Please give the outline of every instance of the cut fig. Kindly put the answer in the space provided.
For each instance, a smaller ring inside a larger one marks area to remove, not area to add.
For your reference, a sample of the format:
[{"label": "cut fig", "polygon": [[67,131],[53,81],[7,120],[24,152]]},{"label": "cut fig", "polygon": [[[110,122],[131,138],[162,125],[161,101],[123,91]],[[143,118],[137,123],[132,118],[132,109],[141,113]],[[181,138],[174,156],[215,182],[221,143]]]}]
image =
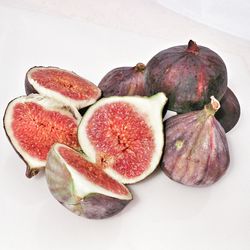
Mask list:
[{"label": "cut fig", "polygon": [[131,96],[133,95],[146,96],[144,83],[145,81],[144,77],[144,73],[145,65],[141,63],[139,63],[134,67],[122,67],[116,68],[112,70],[105,75],[101,81],[98,86],[102,91],[102,95],[105,97],[114,96]]},{"label": "cut fig", "polygon": [[38,67],[34,67],[28,70],[26,74],[25,83],[26,94],[34,93],[38,93],[45,96],[51,97],[67,105],[73,106],[79,109],[83,108],[92,104],[101,96],[101,90],[95,85],[89,81],[79,76],[73,72],[68,71],[55,67],[44,67],[40,66]]},{"label": "cut fig", "polygon": [[213,96],[210,104],[206,105],[204,109],[200,111],[195,111],[180,115],[173,116],[166,120],[165,127],[165,146],[161,166],[167,176],[175,181],[185,185],[194,186],[209,185],[215,182],[224,174],[228,167],[230,159],[227,140],[224,130],[218,121],[214,117],[215,112],[219,109],[220,104]]},{"label": "cut fig", "polygon": [[227,88],[227,90],[220,102],[221,106],[221,107],[215,115],[216,119],[219,121],[223,128],[224,128],[225,132],[229,132],[237,123],[240,117],[240,106],[239,102],[237,98],[233,92],[230,88]]},{"label": "cut fig", "polygon": [[81,119],[81,116],[75,107],[70,107],[58,102],[53,99],[36,94],[30,94],[32,95],[18,97],[9,103],[6,109],[4,117],[4,128],[11,144],[27,165],[26,174],[27,177],[31,177],[39,172],[40,169],[45,167],[47,155],[52,145],[57,142],[66,144],[76,149],[80,149],[77,137],[77,127]]},{"label": "cut fig", "polygon": [[86,156],[62,144],[55,144],[51,149],[49,153],[45,172],[48,185],[51,192],[56,199],[63,205],[71,211],[78,215],[93,219],[100,219],[112,216],[122,210],[129,202],[132,198],[132,196],[128,189],[105,173],[101,167],[97,164],[91,163]]},{"label": "cut fig", "polygon": [[120,97],[116,96],[101,99],[91,106],[84,115],[78,129],[78,139],[81,147],[84,152],[92,162],[100,164],[106,173],[115,179],[122,183],[134,183],[143,179],[153,172],[157,166],[162,155],[163,139],[162,110],[167,100],[166,96],[162,92],[150,97],[128,96]]},{"label": "cut fig", "polygon": [[145,72],[145,89],[148,95],[151,95],[160,92],[164,92],[169,99],[168,102],[168,109],[180,113],[184,113],[202,109],[210,100],[210,96],[215,96],[216,99],[220,100],[223,96],[227,88],[227,71],[225,63],[219,55],[207,47],[199,46],[194,42],[191,39],[186,47],[186,45],[175,46],[162,51],[155,55],[147,64]]}]

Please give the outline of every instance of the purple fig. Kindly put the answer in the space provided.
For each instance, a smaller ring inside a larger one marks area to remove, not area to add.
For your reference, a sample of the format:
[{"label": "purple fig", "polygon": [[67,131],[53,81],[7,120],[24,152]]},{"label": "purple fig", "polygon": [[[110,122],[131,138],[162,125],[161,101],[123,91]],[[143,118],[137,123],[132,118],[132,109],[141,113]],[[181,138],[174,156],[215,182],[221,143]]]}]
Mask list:
[{"label": "purple fig", "polygon": [[237,98],[233,92],[230,88],[227,88],[227,90],[220,102],[221,106],[217,113],[216,111],[215,117],[220,123],[226,132],[230,131],[237,123],[240,117],[240,106],[239,102]]},{"label": "purple fig", "polygon": [[104,97],[113,96],[130,96],[134,95],[145,96],[144,83],[144,73],[145,65],[141,63],[139,63],[134,67],[122,67],[114,69],[107,73],[101,81],[98,86],[102,91],[102,93]]},{"label": "purple fig", "polygon": [[228,167],[230,159],[227,140],[224,130],[218,121],[214,117],[215,112],[219,109],[220,105],[218,101],[213,97],[211,97],[211,103],[205,106],[203,110],[198,111],[194,111],[184,114],[174,116],[167,119],[164,125],[165,127],[165,146],[161,166],[166,175],[175,181],[186,185],[193,186],[210,185],[217,181],[225,172]]},{"label": "purple fig", "polygon": [[194,42],[191,39],[187,45],[175,46],[162,51],[157,54],[150,60],[146,66],[145,75],[145,88],[147,95],[152,95],[158,92],[164,92],[169,100],[167,109],[180,113],[184,113],[202,109],[210,100],[210,96],[215,96],[219,101],[222,97],[227,89],[227,70],[225,64],[220,56],[209,48],[203,46],[199,46]]}]

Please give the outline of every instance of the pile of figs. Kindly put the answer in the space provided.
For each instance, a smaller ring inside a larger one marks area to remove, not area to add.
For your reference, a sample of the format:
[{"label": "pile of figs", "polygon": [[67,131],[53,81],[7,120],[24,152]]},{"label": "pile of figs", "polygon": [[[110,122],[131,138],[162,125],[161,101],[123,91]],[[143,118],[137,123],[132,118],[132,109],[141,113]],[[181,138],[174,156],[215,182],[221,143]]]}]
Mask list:
[{"label": "pile of figs", "polygon": [[[190,40],[188,45],[175,46],[162,51],[155,55],[146,65],[139,63],[132,67],[115,68],[106,74],[97,86],[88,80],[72,72],[55,67],[34,67],[28,70],[25,77],[25,85],[26,95],[18,97],[8,103],[4,116],[4,127],[8,138],[13,147],[26,164],[26,176],[30,178],[44,170],[49,189],[56,200],[69,210],[78,215],[93,219],[99,219],[109,217],[118,213],[132,200],[132,195],[126,184],[134,184],[146,178],[159,166],[170,179],[188,186],[208,186],[219,180],[228,168],[230,159],[226,135],[238,122],[240,115],[240,106],[236,96],[228,86],[226,65],[220,56],[209,48],[201,46]],[[175,111],[176,115],[162,121],[167,110]]]}]

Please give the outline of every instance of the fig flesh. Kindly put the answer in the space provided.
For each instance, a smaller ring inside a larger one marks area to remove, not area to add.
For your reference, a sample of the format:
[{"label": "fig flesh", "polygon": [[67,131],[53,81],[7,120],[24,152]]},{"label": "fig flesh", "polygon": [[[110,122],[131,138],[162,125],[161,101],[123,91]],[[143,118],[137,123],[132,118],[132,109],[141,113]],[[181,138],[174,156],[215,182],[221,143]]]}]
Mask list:
[{"label": "fig flesh", "polygon": [[237,123],[240,117],[240,106],[239,102],[237,98],[233,92],[230,88],[227,88],[227,90],[220,102],[221,106],[221,107],[215,115],[216,119],[219,121],[223,128],[224,128],[225,132],[229,132]]},{"label": "fig flesh", "polygon": [[70,107],[58,102],[53,99],[36,94],[30,94],[32,95],[18,97],[9,103],[6,109],[4,117],[4,127],[10,142],[16,151],[25,162],[27,166],[26,173],[26,177],[31,177],[39,172],[40,169],[45,167],[47,155],[52,145],[57,142],[64,143],[76,149],[80,149],[77,136],[77,127],[81,119],[81,116],[75,107]]},{"label": "fig flesh", "polygon": [[38,93],[45,96],[51,97],[67,105],[75,106],[77,109],[81,109],[94,103],[101,95],[101,91],[99,88],[89,81],[72,72],[55,67],[44,67],[40,66],[38,67],[34,67],[28,70],[26,74],[25,83],[26,94],[34,93]]},{"label": "fig flesh", "polygon": [[194,111],[184,114],[174,116],[167,119],[164,125],[165,129],[165,147],[161,166],[166,175],[175,181],[190,186],[198,186],[214,184],[225,172],[228,167],[230,159],[226,136],[224,130],[218,121],[214,117],[215,112],[219,109],[219,103],[215,98],[211,98],[211,103],[205,106],[203,110],[199,111]]},{"label": "fig flesh", "polygon": [[208,48],[201,46],[190,40],[188,46],[182,45],[169,48],[160,52],[151,59],[146,66],[145,75],[145,88],[148,96],[160,92],[164,92],[168,98],[168,109],[179,113],[183,113],[202,109],[209,101],[210,96],[215,96],[216,99],[220,100],[227,89],[227,70],[225,64],[219,55]]},{"label": "fig flesh", "polygon": [[83,151],[91,161],[96,163],[101,162],[105,172],[118,181],[122,183],[135,183],[145,178],[154,171],[158,164],[162,155],[163,139],[162,110],[167,100],[166,96],[162,92],[150,97],[130,96],[122,97],[116,96],[101,99],[91,106],[84,115],[78,129],[78,137],[79,143]]},{"label": "fig flesh", "polygon": [[105,97],[114,96],[130,96],[135,95],[144,96],[146,95],[145,90],[144,81],[144,73],[145,65],[141,63],[139,63],[134,67],[121,67],[114,69],[107,73],[101,81],[98,86],[102,91],[102,95]]},{"label": "fig flesh", "polygon": [[119,183],[104,172],[101,167],[88,161],[86,156],[62,144],[56,143],[51,149],[48,156],[48,159],[45,171],[48,186],[53,196],[64,206],[75,214],[92,219],[102,219],[116,214],[122,210],[129,202],[132,198],[132,196],[128,189],[122,184]]}]

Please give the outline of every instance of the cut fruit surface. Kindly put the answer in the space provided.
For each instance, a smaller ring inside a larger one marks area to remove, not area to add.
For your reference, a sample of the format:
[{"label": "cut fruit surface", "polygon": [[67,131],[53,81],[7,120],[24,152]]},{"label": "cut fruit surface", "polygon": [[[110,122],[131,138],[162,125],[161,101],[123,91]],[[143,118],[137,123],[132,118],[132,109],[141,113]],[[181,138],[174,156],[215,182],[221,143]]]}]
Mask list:
[{"label": "cut fruit surface", "polygon": [[64,143],[74,148],[79,149],[79,146],[77,136],[77,127],[81,117],[79,113],[75,108],[66,106],[50,98],[35,94],[28,95],[17,98],[11,101],[6,108],[4,119],[4,127],[11,144],[27,164],[27,170],[26,174],[29,178],[41,168],[45,167],[47,155],[52,145],[57,142]]},{"label": "cut fruit surface", "polygon": [[101,90],[91,82],[83,78],[72,72],[64,70],[59,68],[53,67],[34,67],[29,70],[26,75],[25,84],[27,94],[34,93],[38,93],[47,96],[52,97],[68,105],[72,105],[79,109],[83,108],[92,104],[101,96]]},{"label": "cut fruit surface", "polygon": [[108,217],[117,213],[132,199],[132,195],[126,187],[115,180],[108,175],[96,164],[89,162],[86,156],[62,144],[55,144],[50,150],[46,167],[46,177],[49,188],[54,197],[67,208],[76,214],[95,219]]},{"label": "cut fruit surface", "polygon": [[157,166],[161,156],[163,144],[162,111],[167,99],[162,92],[151,97],[141,97],[137,96],[123,97],[114,97],[104,98],[100,100],[88,109],[83,118],[79,126],[78,133],[78,139],[82,149],[92,162],[97,163],[111,176],[122,183],[134,183],[143,179],[151,173]]}]

